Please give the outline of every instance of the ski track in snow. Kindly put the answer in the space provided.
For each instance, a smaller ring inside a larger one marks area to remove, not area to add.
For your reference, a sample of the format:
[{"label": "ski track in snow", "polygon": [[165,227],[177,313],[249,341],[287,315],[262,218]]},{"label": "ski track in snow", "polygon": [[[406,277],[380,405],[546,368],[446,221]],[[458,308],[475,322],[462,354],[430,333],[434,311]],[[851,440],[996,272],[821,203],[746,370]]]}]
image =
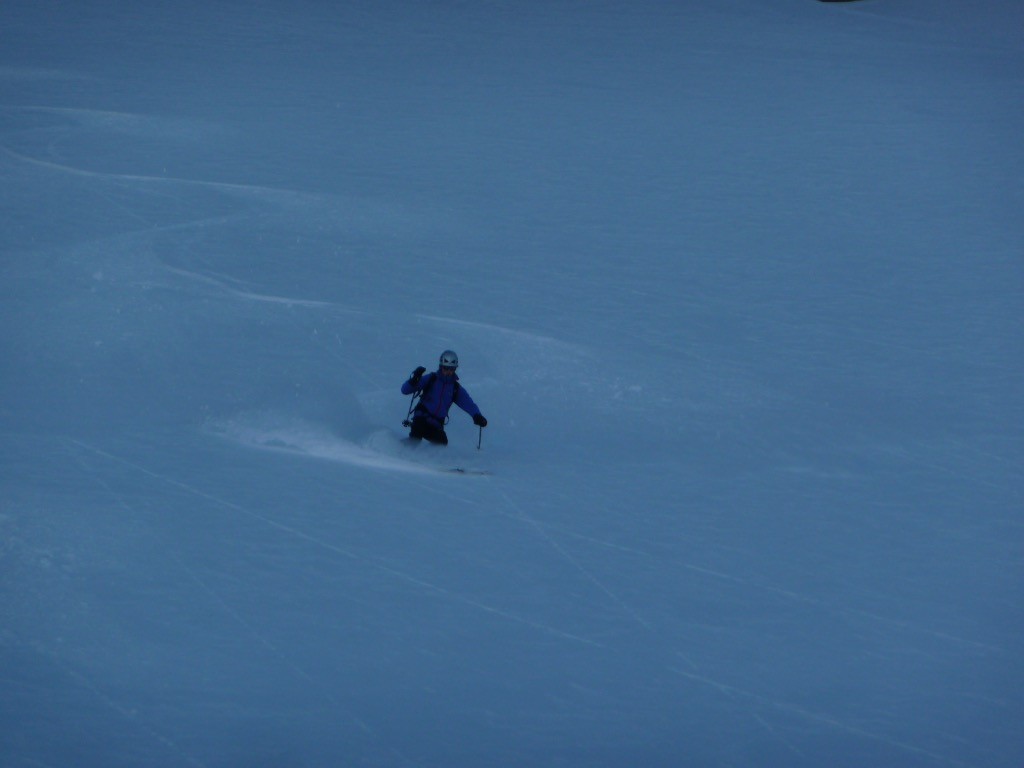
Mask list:
[{"label": "ski track in snow", "polygon": [[593,647],[604,647],[601,643],[522,616],[517,615],[434,584],[415,575],[390,566],[333,543],[325,541],[307,532],[208,493],[186,483],[153,471],[137,463],[111,453],[91,444],[72,438],[67,438],[70,443],[82,449],[129,467],[149,477],[171,486],[176,487],[216,505],[253,518],[272,528],[276,529],[315,546],[354,561],[362,562],[368,566],[427,591],[438,594],[498,617],[528,626],[555,637]]},{"label": "ski track in snow", "polygon": [[374,739],[380,748],[404,765],[414,768],[419,764],[386,742],[377,729],[368,724],[366,720],[351,712],[322,680],[294,661],[285,651],[270,640],[260,630],[247,620],[180,558],[172,552],[169,556],[197,587],[215,603],[219,609],[244,628],[257,644],[264,648],[285,667],[312,689],[317,691],[330,703],[334,710],[340,713],[358,729]]},{"label": "ski track in snow", "polygon": [[740,697],[799,717],[808,721],[824,725],[893,747],[906,753],[925,757],[941,765],[952,766],[956,768],[981,768],[974,764],[960,761],[933,752],[839,720],[828,715],[811,711],[731,686],[709,678],[670,667],[671,672],[682,677],[716,689],[729,698]]},{"label": "ski track in snow", "polygon": [[526,513],[522,506],[515,503],[505,491],[498,488],[497,493],[504,501],[506,505],[512,512],[509,516],[528,525],[548,544],[575,569],[577,570],[613,603],[645,629],[649,631],[654,631],[653,627],[634,610],[587,569],[549,534],[543,525]]},{"label": "ski track in snow", "polygon": [[[298,664],[281,648],[267,638],[265,634],[248,621],[172,550],[167,555],[189,579],[224,613],[244,628],[257,644],[265,649],[281,664],[310,688],[316,690],[340,713],[361,731],[373,738],[384,751],[391,754],[400,764],[413,768],[420,765],[383,740],[380,734],[363,719],[353,714],[323,681]],[[168,747],[190,764],[202,768],[206,768],[206,764],[197,760],[183,750],[171,739],[151,726],[138,720],[138,711],[115,700],[84,675],[72,669],[55,655],[33,646],[86,688],[107,706],[119,714],[130,719],[156,740]],[[80,454],[76,453],[75,458],[82,466],[84,472],[112,497],[120,507],[134,518],[135,512],[122,496],[113,489],[93,467],[85,465]],[[89,446],[91,453],[106,461],[114,456]],[[70,441],[81,448],[88,444]],[[142,471],[139,467],[129,464],[134,469]]]},{"label": "ski track in snow", "polygon": [[[934,630],[916,624],[875,613],[844,606],[839,606],[798,592],[761,581],[748,579],[695,564],[691,562],[674,560],[675,566],[717,580],[726,581],[761,591],[769,592],[793,601],[814,606],[824,612],[836,615],[854,616],[914,633],[973,648],[982,651],[1007,655],[1009,651],[1005,648]],[[531,520],[534,525],[602,547],[629,553],[650,560],[658,560],[666,558],[641,549],[607,541],[586,535],[557,524],[543,523]]]},{"label": "ski track in snow", "polygon": [[301,307],[315,309],[327,309],[353,315],[365,315],[366,313],[359,310],[349,308],[334,302],[289,297],[279,295],[263,294],[234,287],[229,283],[240,283],[228,276],[193,270],[187,270],[163,264],[163,269],[169,273],[206,285],[213,287],[225,295],[243,301],[281,305],[287,307]]},{"label": "ski track in snow", "polygon": [[[360,562],[391,577],[503,619],[531,627],[543,633],[610,652],[618,652],[614,646],[561,630],[551,625],[509,612],[434,584],[415,575],[340,546],[269,516],[258,513],[80,440],[68,438],[68,442],[85,451],[131,468],[157,481],[183,490],[218,506],[247,516],[302,541],[348,559]],[[844,721],[825,713],[811,711],[785,702],[744,690],[701,674],[699,665],[677,652],[692,670],[684,671],[664,660],[666,670],[678,676],[718,690],[730,698],[738,698],[867,739],[956,768],[979,768],[975,765],[953,759]],[[650,553],[597,540],[557,526],[549,526],[533,518],[502,489],[492,484],[496,496],[507,511],[498,513],[529,526],[548,545],[616,606],[646,631],[657,634],[657,630],[604,584],[548,533],[549,528],[582,540],[652,558]],[[985,650],[1001,652],[998,648],[932,631],[866,612],[834,607],[800,594],[683,562],[682,567],[704,575],[779,594],[796,601],[812,604],[825,611],[851,614],[925,633],[947,641],[973,645]],[[316,686],[315,679],[288,658],[218,596],[189,568],[175,558],[184,571],[228,614],[243,624],[251,636],[303,680]],[[750,714],[790,748],[795,749],[755,712]],[[374,736],[374,731],[359,718],[352,716],[352,721]],[[339,711],[342,706],[328,691],[323,693]],[[177,747],[168,739],[153,731],[154,736],[169,745]],[[105,701],[107,695],[90,686]],[[123,708],[113,702],[107,702],[120,712]],[[412,764],[407,757],[397,754],[397,758]]]},{"label": "ski track in snow", "polygon": [[[909,754],[916,754],[936,761],[941,764],[963,768],[978,768],[972,764],[955,760],[846,722],[824,713],[809,711],[782,701],[758,695],[699,674],[699,665],[681,653],[676,652],[692,670],[688,673],[669,664],[665,667],[674,674],[715,688],[729,696],[737,695],[750,701],[768,705],[774,709],[794,715],[811,722],[822,724],[896,748]],[[923,634],[944,641],[973,647],[981,651],[1005,654],[1005,649],[982,643],[866,611],[829,604],[821,600],[770,584],[754,581],[689,563],[676,561],[677,566],[715,579],[728,581],[751,589],[767,591],[793,601],[811,605],[826,613],[858,617],[911,632]],[[579,570],[613,602],[650,632],[658,631],[608,589],[548,533],[548,529],[601,546],[621,550],[653,560],[660,558],[648,552],[596,539],[563,527],[539,522],[530,516],[500,488],[498,492],[512,512],[507,515],[531,526],[575,568]],[[795,751],[800,752],[754,712],[755,717],[777,738]]]},{"label": "ski track in snow", "polygon": [[137,182],[148,184],[184,185],[210,188],[233,193],[242,193],[262,199],[286,199],[292,201],[315,197],[299,191],[251,184],[223,182],[150,175],[118,173],[88,170],[65,164],[31,157],[20,153],[0,144],[0,151],[14,159],[27,164],[75,176],[90,178]]},{"label": "ski track in snow", "polygon": [[[669,671],[677,675],[712,687],[731,697],[735,695],[799,717],[808,721],[822,724],[896,748],[909,754],[924,756],[941,764],[961,768],[979,768],[973,764],[955,760],[846,722],[826,714],[811,711],[777,700],[746,691],[697,673],[699,666],[679,652],[693,671],[687,672],[670,665],[665,666]],[[762,584],[688,563],[678,563],[685,569],[752,588],[769,591],[799,602],[810,604],[826,612],[860,616],[878,622],[929,635],[942,640],[973,646],[981,650],[1004,653],[1003,649],[928,629],[868,612],[828,605],[819,600],[771,585]],[[604,546],[623,550],[649,558],[656,558],[649,553],[597,540],[560,527],[543,524],[531,517],[502,490],[496,490],[511,512],[506,515],[527,524],[614,603],[650,633],[658,631],[641,617],[585,568],[547,532],[547,528],[558,529],[561,533]],[[755,718],[793,751],[799,751],[779,735],[776,730],[754,713]]]},{"label": "ski track in snow", "polygon": [[14,635],[19,645],[31,649],[78,686],[87,691],[105,708],[115,713],[149,738],[166,748],[185,764],[201,768],[209,768],[208,764],[198,759],[166,734],[146,721],[144,714],[138,709],[118,699],[90,676],[73,667],[60,653],[50,650],[38,642],[23,640]]}]

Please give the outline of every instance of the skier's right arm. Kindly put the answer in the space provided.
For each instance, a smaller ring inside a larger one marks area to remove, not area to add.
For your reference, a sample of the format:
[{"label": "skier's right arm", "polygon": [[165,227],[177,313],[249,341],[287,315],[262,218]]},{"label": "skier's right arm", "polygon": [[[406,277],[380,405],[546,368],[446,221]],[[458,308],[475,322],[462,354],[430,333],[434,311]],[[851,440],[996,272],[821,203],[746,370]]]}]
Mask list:
[{"label": "skier's right arm", "polygon": [[426,369],[420,365],[413,372],[408,380],[402,384],[401,390],[403,394],[411,394],[419,390],[421,378]]}]

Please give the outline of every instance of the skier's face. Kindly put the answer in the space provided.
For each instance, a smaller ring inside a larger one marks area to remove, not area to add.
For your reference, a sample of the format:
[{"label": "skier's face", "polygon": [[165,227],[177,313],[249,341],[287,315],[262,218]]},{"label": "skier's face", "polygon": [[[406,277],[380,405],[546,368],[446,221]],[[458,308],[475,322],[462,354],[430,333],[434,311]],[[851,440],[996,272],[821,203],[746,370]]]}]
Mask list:
[{"label": "skier's face", "polygon": [[442,375],[447,376],[452,376],[455,372],[455,367],[441,366],[441,371]]}]

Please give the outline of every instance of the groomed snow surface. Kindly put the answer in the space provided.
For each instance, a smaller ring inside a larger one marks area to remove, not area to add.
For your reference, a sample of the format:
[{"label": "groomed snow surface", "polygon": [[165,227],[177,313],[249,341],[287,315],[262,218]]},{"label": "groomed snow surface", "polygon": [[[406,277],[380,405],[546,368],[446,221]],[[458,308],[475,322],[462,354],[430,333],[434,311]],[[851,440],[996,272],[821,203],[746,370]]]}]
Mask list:
[{"label": "groomed snow surface", "polygon": [[[1016,0],[628,2],[156,0],[5,0],[0,10],[0,759],[3,768],[603,767],[1018,768],[1024,763],[1024,563],[1022,556],[1024,209],[1024,7]],[[491,422],[482,434],[454,408],[448,449],[404,444],[402,379],[448,347],[460,353],[462,382]]]}]

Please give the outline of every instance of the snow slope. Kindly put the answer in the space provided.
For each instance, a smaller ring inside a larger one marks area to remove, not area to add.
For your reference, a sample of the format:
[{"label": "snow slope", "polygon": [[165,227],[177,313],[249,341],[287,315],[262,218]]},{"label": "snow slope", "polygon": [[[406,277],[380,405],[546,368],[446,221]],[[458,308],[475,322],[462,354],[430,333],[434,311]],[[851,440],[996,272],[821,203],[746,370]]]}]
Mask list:
[{"label": "snow slope", "polygon": [[[9,0],[0,7],[0,732],[0,765],[27,766],[860,766],[1016,768],[1024,758],[1022,334],[1024,10],[1009,0],[631,2],[155,2]],[[481,439],[466,415],[453,410],[449,449],[403,447],[401,380],[449,346],[460,353],[462,381],[491,422]],[[492,473],[462,477],[434,471],[458,465]]]}]

